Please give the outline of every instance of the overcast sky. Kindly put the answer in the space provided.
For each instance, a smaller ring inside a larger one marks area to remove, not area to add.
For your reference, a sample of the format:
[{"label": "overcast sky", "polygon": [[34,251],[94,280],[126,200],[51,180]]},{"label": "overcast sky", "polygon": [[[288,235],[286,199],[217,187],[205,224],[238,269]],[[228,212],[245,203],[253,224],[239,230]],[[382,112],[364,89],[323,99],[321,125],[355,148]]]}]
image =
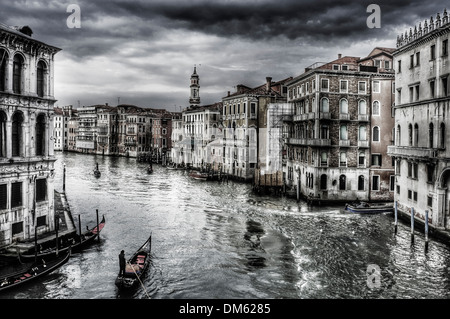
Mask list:
[{"label": "overcast sky", "polygon": [[[253,87],[263,84],[268,75],[275,81],[300,75],[306,67],[316,62],[326,62],[337,58],[338,53],[350,56],[365,57],[376,46],[395,47],[397,35],[444,10],[445,4],[440,0],[361,1],[325,0],[163,0],[138,1],[30,0],[15,1],[1,0],[0,22],[9,25],[28,25],[34,32],[33,37],[62,49],[56,56],[55,75],[55,97],[59,106],[68,105],[118,104],[123,103],[178,111],[188,105],[190,77],[196,64],[200,80],[200,97],[203,105],[220,101],[229,91],[234,92],[237,83]],[[381,28],[368,29],[366,21],[370,14],[365,11],[372,2],[381,7]],[[70,4],[77,4],[81,12],[81,28],[68,28],[66,19],[72,14],[66,10]]]}]

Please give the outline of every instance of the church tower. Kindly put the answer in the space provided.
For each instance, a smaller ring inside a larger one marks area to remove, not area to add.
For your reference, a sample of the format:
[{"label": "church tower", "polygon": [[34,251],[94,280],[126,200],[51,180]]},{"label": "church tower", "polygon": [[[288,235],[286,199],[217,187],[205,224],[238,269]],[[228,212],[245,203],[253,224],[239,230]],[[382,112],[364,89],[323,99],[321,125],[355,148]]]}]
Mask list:
[{"label": "church tower", "polygon": [[200,100],[199,91],[200,87],[199,82],[199,77],[197,73],[196,72],[196,66],[194,66],[194,71],[190,79],[191,82],[190,87],[190,94],[189,103],[191,107],[200,105]]}]

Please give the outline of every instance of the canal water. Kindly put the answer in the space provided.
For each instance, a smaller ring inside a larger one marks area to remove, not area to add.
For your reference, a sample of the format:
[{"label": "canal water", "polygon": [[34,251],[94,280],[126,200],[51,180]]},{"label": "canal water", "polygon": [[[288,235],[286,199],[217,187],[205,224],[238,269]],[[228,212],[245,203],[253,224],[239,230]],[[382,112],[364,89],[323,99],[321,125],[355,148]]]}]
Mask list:
[{"label": "canal water", "polygon": [[[309,207],[303,202],[297,203],[295,199],[254,195],[250,185],[236,182],[223,183],[192,180],[185,171],[177,171],[154,165],[154,174],[146,174],[146,165],[131,158],[117,158],[69,153],[65,154],[57,153],[55,189],[62,191],[63,162],[66,164],[66,193],[76,224],[80,216],[83,230],[96,224],[96,210],[107,218],[100,241],[82,252],[74,254],[65,266],[31,285],[2,294],[0,298],[62,298],[66,299],[155,298],[159,299],[174,298],[271,298],[450,298],[450,250],[447,245],[432,239],[425,254],[423,234],[416,232],[415,243],[411,246],[409,226],[401,223],[395,236],[393,214],[363,215],[343,213],[339,207]],[[119,292],[114,283],[119,270],[118,255],[123,248],[128,258],[152,233],[152,263],[140,286],[128,293]],[[95,178],[92,172],[97,162],[102,173],[101,178]]]}]

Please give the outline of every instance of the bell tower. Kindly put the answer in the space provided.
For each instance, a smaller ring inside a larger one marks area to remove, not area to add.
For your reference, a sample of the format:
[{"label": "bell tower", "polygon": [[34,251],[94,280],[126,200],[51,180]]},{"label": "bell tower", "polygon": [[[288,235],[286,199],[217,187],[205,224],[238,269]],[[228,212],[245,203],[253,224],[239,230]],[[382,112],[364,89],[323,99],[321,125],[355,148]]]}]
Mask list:
[{"label": "bell tower", "polygon": [[191,107],[200,105],[200,100],[199,91],[200,87],[199,82],[199,77],[196,71],[196,66],[194,66],[194,71],[190,79],[190,94],[189,103]]}]

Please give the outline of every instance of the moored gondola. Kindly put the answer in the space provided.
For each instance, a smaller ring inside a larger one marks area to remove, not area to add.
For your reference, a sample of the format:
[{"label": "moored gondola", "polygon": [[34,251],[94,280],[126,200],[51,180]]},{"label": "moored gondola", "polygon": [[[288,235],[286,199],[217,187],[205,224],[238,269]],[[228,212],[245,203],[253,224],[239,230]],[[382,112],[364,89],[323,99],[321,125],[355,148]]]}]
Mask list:
[{"label": "moored gondola", "polygon": [[143,276],[147,270],[149,266],[151,258],[150,254],[151,252],[151,240],[152,236],[150,235],[146,242],[140,247],[126,263],[125,271],[123,275],[119,274],[115,281],[116,286],[121,289],[125,288],[131,288],[138,284]]},{"label": "moored gondola", "polygon": [[67,262],[71,254],[70,246],[65,253],[60,255],[56,258],[52,259],[40,259],[25,270],[9,274],[4,275],[0,275],[0,292],[29,282],[45,275],[55,270]]},{"label": "moored gondola", "polygon": [[86,230],[81,236],[77,235],[69,240],[68,241],[68,245],[60,247],[59,246],[57,250],[55,246],[40,250],[40,248],[36,255],[35,247],[25,253],[19,255],[20,260],[23,262],[34,260],[36,258],[40,259],[45,258],[53,258],[57,255],[63,254],[67,252],[71,246],[71,252],[79,251],[86,247],[94,242],[105,225],[105,218],[104,214],[102,220],[94,228]]}]

